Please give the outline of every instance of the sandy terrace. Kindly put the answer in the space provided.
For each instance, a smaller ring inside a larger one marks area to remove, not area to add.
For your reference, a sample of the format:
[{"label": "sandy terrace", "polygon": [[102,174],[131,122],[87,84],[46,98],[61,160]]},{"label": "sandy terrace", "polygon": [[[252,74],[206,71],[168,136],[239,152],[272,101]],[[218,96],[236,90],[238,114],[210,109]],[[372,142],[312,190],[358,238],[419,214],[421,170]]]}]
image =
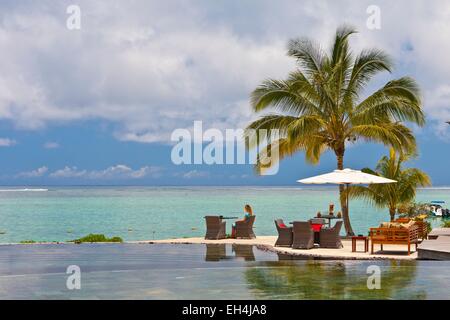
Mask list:
[{"label": "sandy terrace", "polygon": [[407,260],[412,260],[417,259],[417,252],[415,252],[415,246],[411,247],[412,253],[408,257],[406,245],[384,245],[384,251],[380,252],[380,246],[376,245],[374,254],[366,253],[363,252],[364,245],[362,241],[358,241],[357,246],[358,252],[351,252],[351,240],[347,239],[342,240],[344,248],[340,249],[335,249],[315,248],[308,250],[296,249],[280,247],[274,247],[277,236],[260,236],[255,239],[234,239],[212,240],[206,240],[203,238],[186,238],[159,240],[137,241],[133,243],[166,244],[241,244],[254,245],[264,249],[278,253],[316,258],[331,259],[365,260],[384,259]]}]

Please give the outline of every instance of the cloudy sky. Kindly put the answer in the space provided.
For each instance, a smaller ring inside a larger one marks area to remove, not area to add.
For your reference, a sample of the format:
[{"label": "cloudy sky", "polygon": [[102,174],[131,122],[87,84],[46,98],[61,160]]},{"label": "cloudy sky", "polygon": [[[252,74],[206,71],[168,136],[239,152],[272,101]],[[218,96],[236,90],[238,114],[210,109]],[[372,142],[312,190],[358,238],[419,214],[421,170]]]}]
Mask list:
[{"label": "cloudy sky", "polygon": [[[355,51],[368,47],[377,47],[389,52],[396,64],[395,72],[377,77],[369,89],[374,90],[391,78],[407,75],[415,77],[421,86],[428,121],[426,128],[416,129],[421,154],[413,163],[429,173],[435,185],[450,185],[450,173],[444,159],[450,157],[450,128],[445,123],[450,117],[450,2],[446,1],[271,1],[254,0],[238,1],[131,1],[5,1],[0,2],[0,48],[3,56],[0,62],[0,185],[113,184],[189,185],[194,184],[293,184],[293,179],[333,169],[335,165],[332,154],[325,155],[319,166],[312,167],[304,163],[302,154],[282,162],[278,175],[263,178],[254,176],[250,165],[212,166],[202,165],[180,166],[172,165],[170,135],[177,128],[192,128],[194,120],[202,120],[204,128],[230,129],[243,127],[253,118],[249,106],[249,94],[265,77],[282,78],[295,67],[293,61],[286,57],[286,43],[292,37],[309,36],[327,47],[337,26],[345,23],[355,26],[359,31],[351,43]],[[350,147],[346,165],[356,168],[373,165],[386,151],[383,147],[363,144]],[[67,29],[67,6],[77,4],[81,11],[81,29]],[[366,24],[369,15],[366,11],[369,5],[377,5],[381,11],[381,30],[370,30]]]}]

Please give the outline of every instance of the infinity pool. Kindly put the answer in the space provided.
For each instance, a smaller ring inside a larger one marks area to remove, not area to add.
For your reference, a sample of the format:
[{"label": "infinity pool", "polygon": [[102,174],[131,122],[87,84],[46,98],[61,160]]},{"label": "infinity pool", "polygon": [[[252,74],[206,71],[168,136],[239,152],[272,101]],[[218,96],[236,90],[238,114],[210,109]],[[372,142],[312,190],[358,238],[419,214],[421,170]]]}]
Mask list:
[{"label": "infinity pool", "polygon": [[[427,261],[400,262],[380,261],[339,261],[295,260],[250,246],[212,245],[128,244],[85,244],[81,245],[65,244],[56,245],[0,245],[0,299],[450,299],[450,263]],[[381,269],[381,288],[372,290],[367,289],[367,268],[373,264]],[[76,265],[81,269],[80,289],[69,290],[66,284],[69,275],[65,273],[69,265]]]}]

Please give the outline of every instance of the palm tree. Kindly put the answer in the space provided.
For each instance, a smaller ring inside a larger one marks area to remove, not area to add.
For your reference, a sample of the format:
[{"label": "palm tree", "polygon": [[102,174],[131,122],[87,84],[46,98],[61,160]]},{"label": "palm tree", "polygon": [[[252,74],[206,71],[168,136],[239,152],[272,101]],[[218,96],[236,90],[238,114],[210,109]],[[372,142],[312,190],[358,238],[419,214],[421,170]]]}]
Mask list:
[{"label": "palm tree", "polygon": [[[369,95],[365,95],[365,89],[371,79],[381,71],[391,71],[392,65],[390,58],[381,50],[373,49],[364,50],[355,56],[350,50],[348,40],[349,36],[357,32],[353,29],[344,25],[337,30],[330,52],[326,52],[309,39],[301,39],[291,40],[288,45],[288,55],[296,59],[298,68],[289,74],[286,80],[267,79],[251,93],[251,104],[254,112],[274,111],[249,124],[246,130],[247,139],[255,130],[262,129],[268,130],[275,129],[280,130],[280,138],[267,141],[268,151],[278,147],[279,160],[304,150],[306,161],[317,165],[322,154],[329,149],[336,155],[338,169],[343,169],[346,143],[362,140],[380,143],[408,153],[415,152],[416,142],[412,131],[401,122],[409,121],[423,127],[425,121],[418,86],[412,78],[404,77],[387,82],[384,86]],[[351,226],[346,203],[344,186],[340,186],[340,199],[345,227],[348,235],[354,234]],[[267,153],[260,153],[256,166],[258,172],[266,168]],[[254,148],[255,144],[249,144],[247,148]]]},{"label": "palm tree", "polygon": [[363,198],[374,205],[380,208],[389,208],[389,212],[391,221],[395,220],[395,215],[401,207],[411,203],[415,197],[417,187],[422,187],[429,186],[431,183],[429,176],[420,170],[415,168],[403,168],[403,163],[409,159],[409,156],[403,154],[397,155],[394,149],[390,148],[390,157],[385,156],[379,160],[375,171],[367,168],[362,170],[367,173],[381,176],[398,181],[397,183],[387,184],[374,184],[367,187],[361,186],[352,186],[349,191],[352,198]]}]

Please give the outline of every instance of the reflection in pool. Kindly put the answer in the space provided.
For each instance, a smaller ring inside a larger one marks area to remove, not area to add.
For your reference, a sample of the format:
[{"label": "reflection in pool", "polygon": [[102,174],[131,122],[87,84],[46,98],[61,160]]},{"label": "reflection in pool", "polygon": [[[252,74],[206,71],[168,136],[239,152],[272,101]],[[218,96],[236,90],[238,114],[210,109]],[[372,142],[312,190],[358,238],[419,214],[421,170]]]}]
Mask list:
[{"label": "reflection in pool", "polygon": [[[448,262],[417,261],[407,262],[379,261],[337,261],[299,260],[269,252],[247,245],[171,245],[121,244],[85,244],[81,245],[40,245],[0,246],[0,299],[210,299],[449,299],[450,274]],[[67,290],[66,285],[67,275],[66,270],[69,265],[78,265],[81,269],[81,290]],[[379,266],[381,271],[381,290],[367,290],[367,267],[371,265]]]},{"label": "reflection in pool", "polygon": [[269,299],[350,299],[427,299],[426,288],[415,287],[417,267],[416,263],[404,262],[396,262],[376,263],[381,269],[381,286],[379,290],[368,290],[367,283],[367,267],[374,263],[368,262],[356,262],[316,261],[305,261],[301,263],[281,265],[277,263],[276,267],[271,268],[272,263],[265,263],[270,268],[258,268],[246,270],[247,283],[258,298]]},{"label": "reflection in pool", "polygon": [[239,245],[233,244],[231,247],[234,256],[227,256],[226,251],[226,244],[206,244],[206,248],[205,261],[218,261],[226,259],[242,258],[246,261],[255,261],[255,256],[253,250],[254,246],[250,245]]}]

